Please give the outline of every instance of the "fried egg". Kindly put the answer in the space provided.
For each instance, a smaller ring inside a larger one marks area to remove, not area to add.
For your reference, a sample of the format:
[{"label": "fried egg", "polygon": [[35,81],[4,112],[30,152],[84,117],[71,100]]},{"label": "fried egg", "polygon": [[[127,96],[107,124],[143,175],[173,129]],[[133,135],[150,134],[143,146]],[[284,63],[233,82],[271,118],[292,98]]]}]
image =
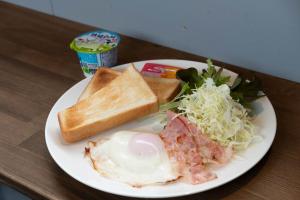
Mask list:
[{"label": "fried egg", "polygon": [[179,175],[176,162],[169,158],[164,146],[163,142],[157,134],[128,131],[120,131],[113,134],[109,139],[103,139],[97,142],[89,142],[86,150],[94,168],[102,175],[111,179],[129,184],[132,186],[138,187],[153,184],[166,183],[178,179]]}]

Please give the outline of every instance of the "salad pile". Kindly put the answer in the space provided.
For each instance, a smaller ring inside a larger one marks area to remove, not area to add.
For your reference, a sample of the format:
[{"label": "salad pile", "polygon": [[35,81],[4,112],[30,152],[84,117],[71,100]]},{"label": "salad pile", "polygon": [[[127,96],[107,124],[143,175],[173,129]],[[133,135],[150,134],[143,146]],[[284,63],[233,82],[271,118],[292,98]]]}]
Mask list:
[{"label": "salad pile", "polygon": [[235,150],[246,149],[255,137],[256,130],[249,114],[251,110],[251,102],[263,96],[259,91],[261,91],[261,84],[259,80],[255,79],[249,81],[239,76],[235,80],[232,85],[230,82],[230,76],[226,76],[222,75],[223,68],[216,69],[212,64],[211,60],[207,60],[208,68],[200,73],[194,68],[179,70],[175,76],[183,81],[182,90],[172,101],[161,106],[161,112],[171,110],[186,117],[191,122],[197,125],[198,128],[211,139],[219,143],[224,146],[230,146]]}]

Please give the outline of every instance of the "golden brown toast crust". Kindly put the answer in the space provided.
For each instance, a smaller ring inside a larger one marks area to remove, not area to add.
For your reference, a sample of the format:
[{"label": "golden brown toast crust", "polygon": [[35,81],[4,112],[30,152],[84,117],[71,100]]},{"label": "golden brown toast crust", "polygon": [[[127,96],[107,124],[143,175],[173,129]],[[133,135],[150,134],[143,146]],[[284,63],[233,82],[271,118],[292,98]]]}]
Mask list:
[{"label": "golden brown toast crust", "polygon": [[129,121],[133,120],[158,111],[158,104],[154,102],[154,103],[149,104],[144,106],[137,107],[133,109],[129,112],[120,113],[119,115],[116,115],[107,119],[101,120],[98,121],[91,124],[87,127],[82,127],[75,129],[68,129],[67,127],[63,127],[65,123],[62,123],[62,115],[61,111],[58,115],[59,121],[61,128],[62,135],[65,141],[71,143],[87,138],[101,132],[125,123]]},{"label": "golden brown toast crust", "polygon": [[177,95],[181,88],[180,87],[180,81],[176,79],[163,78],[151,77],[144,76],[145,81],[147,82],[150,87],[157,96],[160,104],[166,103],[170,101]]},{"label": "golden brown toast crust", "polygon": [[92,78],[89,83],[80,96],[78,100],[79,101],[80,101],[86,98],[100,89],[104,87],[110,82],[114,79],[121,74],[121,72],[113,70],[109,68],[105,67],[102,67],[98,69]]},{"label": "golden brown toast crust", "polygon": [[58,113],[58,117],[62,135],[65,141],[70,142],[74,142],[96,134],[100,132],[119,125],[129,121],[149,114],[158,111],[158,99],[138,71],[133,67],[129,67],[120,75],[111,81],[104,87],[93,94],[89,97],[66,109]]},{"label": "golden brown toast crust", "polygon": [[[180,90],[180,81],[176,79],[159,78],[153,77],[143,76],[145,80],[156,95],[158,98],[160,104],[165,103],[171,100],[177,95]],[[99,68],[96,73],[91,80],[84,91],[82,93],[78,100],[79,101],[80,101],[90,96],[94,93],[102,88],[122,73],[122,72],[114,70],[109,68],[103,67],[104,68]]]}]

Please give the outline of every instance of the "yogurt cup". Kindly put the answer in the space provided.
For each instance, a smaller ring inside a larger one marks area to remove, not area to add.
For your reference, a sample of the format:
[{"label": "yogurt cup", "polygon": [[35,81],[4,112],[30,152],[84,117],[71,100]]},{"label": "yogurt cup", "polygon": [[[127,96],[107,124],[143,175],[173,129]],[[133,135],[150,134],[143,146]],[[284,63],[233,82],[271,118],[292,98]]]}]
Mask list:
[{"label": "yogurt cup", "polygon": [[83,72],[86,77],[92,76],[96,71],[99,67],[103,66],[110,67],[114,66],[117,62],[117,48],[120,41],[120,37],[117,33],[106,31],[94,31],[85,33],[77,37],[71,42],[70,47],[72,49],[77,53],[80,63]]}]

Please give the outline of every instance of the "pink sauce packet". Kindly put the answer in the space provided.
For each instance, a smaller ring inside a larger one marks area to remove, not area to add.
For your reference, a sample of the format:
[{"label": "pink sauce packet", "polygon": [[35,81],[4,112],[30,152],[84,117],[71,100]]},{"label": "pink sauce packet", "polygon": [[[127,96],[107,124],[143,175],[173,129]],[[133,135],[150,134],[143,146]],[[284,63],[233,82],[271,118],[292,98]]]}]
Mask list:
[{"label": "pink sauce packet", "polygon": [[168,78],[176,78],[176,72],[183,68],[178,67],[161,64],[151,63],[146,63],[143,67],[141,73],[144,75],[155,77]]}]

